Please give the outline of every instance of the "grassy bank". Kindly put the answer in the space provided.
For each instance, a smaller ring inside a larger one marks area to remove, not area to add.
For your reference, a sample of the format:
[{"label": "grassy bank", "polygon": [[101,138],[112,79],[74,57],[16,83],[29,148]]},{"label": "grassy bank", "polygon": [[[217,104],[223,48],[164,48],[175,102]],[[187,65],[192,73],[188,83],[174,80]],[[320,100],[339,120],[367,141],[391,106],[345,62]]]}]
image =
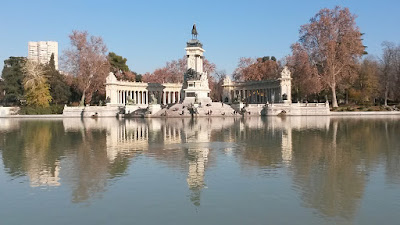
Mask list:
[{"label": "grassy bank", "polygon": [[343,105],[345,106],[340,106],[336,108],[331,108],[331,111],[336,112],[342,112],[361,111],[359,112],[366,111],[399,111],[400,109],[400,105],[386,106],[375,106],[357,105]]}]

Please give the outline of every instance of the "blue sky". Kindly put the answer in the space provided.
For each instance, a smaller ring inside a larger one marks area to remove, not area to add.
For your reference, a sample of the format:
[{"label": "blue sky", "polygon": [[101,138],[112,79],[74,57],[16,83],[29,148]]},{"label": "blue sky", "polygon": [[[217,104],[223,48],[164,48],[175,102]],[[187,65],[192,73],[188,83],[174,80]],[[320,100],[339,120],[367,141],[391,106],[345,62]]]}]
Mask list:
[{"label": "blue sky", "polygon": [[90,34],[103,37],[108,49],[128,59],[128,64],[131,70],[141,73],[150,72],[157,68],[164,66],[167,61],[180,58],[185,54],[185,42],[191,38],[191,25],[196,22],[199,34],[198,38],[203,42],[206,58],[215,63],[219,70],[224,70],[229,74],[234,70],[240,57],[250,57],[275,56],[279,59],[290,54],[290,45],[298,40],[299,27],[304,24],[322,8],[332,8],[336,5],[349,7],[351,12],[358,15],[357,23],[364,35],[364,44],[368,46],[368,52],[376,56],[381,55],[381,43],[385,41],[400,42],[400,0],[314,0],[234,1],[205,0],[191,1],[174,1],[170,0],[156,1],[108,1],[98,0],[94,1],[74,0],[63,1],[47,0],[0,0],[0,20],[2,24],[0,36],[0,58],[1,62],[10,56],[27,56],[27,41],[42,41],[53,40],[59,42],[59,56],[70,45],[68,37],[72,30],[87,30]]}]

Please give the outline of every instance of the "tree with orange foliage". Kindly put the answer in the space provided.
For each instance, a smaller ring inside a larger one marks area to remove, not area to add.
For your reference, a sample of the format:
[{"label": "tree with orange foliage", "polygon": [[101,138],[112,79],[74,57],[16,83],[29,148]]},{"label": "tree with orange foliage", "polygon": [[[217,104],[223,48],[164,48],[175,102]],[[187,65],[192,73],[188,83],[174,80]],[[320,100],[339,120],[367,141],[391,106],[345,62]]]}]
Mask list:
[{"label": "tree with orange foliage", "polygon": [[275,79],[279,77],[279,73],[278,72],[279,68],[279,64],[274,57],[265,57],[256,59],[252,58],[247,58],[243,57],[239,59],[238,67],[235,70],[233,74],[233,79],[240,81],[257,81],[271,79]]},{"label": "tree with orange foliage", "polygon": [[306,51],[300,44],[297,43],[291,46],[292,50],[292,55],[287,58],[287,65],[292,72],[292,76],[293,82],[292,88],[295,95],[300,98],[307,98],[307,96],[321,92],[322,86],[320,78],[316,67],[311,66],[310,59]]},{"label": "tree with orange foliage", "polygon": [[80,105],[84,105],[84,103],[90,103],[94,93],[101,95],[105,93],[105,87],[104,85],[107,74],[108,75],[110,66],[106,56],[107,48],[101,37],[91,36],[89,37],[88,31],[77,31],[75,29],[69,37],[71,42],[71,48],[64,51],[64,70],[76,77],[77,86],[82,93]]},{"label": "tree with orange foliage", "polygon": [[[184,74],[186,72],[187,68],[187,61],[185,57],[178,60],[173,60],[169,62],[166,63],[166,66],[155,70],[153,73],[148,73],[144,74],[142,78],[143,82],[154,83],[182,83]],[[215,64],[210,62],[206,59],[204,59],[203,64],[203,70],[208,73],[209,78],[213,72],[214,72],[216,67]]]},{"label": "tree with orange foliage", "polygon": [[[336,95],[336,90],[344,81],[348,81],[352,76],[356,76],[357,65],[360,58],[364,52],[365,48],[362,43],[361,34],[358,26],[356,26],[355,20],[356,16],[350,13],[349,9],[337,6],[333,9],[322,9],[312,18],[309,23],[301,26],[299,43],[296,43],[307,53],[312,71],[316,70],[323,85],[331,90],[332,96],[332,103],[333,107],[338,107]],[[293,53],[296,54],[295,50]]]}]

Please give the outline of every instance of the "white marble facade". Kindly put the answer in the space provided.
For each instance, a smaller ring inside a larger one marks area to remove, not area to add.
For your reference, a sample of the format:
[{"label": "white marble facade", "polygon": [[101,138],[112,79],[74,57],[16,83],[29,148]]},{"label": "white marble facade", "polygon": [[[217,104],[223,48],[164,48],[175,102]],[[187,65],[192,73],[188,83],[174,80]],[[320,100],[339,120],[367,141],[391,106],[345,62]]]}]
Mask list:
[{"label": "white marble facade", "polygon": [[181,101],[181,95],[182,83],[163,83],[165,84],[151,83],[135,82],[121,81],[117,80],[114,74],[110,72],[110,73],[106,80],[106,94],[107,104],[113,106],[131,105],[129,104],[137,105],[148,106],[151,100],[151,96],[153,95],[156,101],[155,104],[173,104]]},{"label": "white marble facade", "polygon": [[[187,62],[187,72],[183,74],[184,80],[183,84],[179,83],[166,83],[162,84],[137,82],[119,81],[112,72],[106,79],[106,92],[107,104],[113,106],[117,106],[134,104],[141,106],[148,106],[152,95],[156,98],[156,104],[167,104],[182,103],[186,105],[193,103],[211,103],[209,86],[207,73],[203,71],[204,50],[202,44],[197,38],[197,32],[192,32],[193,38],[187,42],[186,50]],[[224,80],[222,101],[228,103],[232,103],[241,101],[249,104],[278,103],[291,103],[291,81],[290,72],[286,66],[281,72],[281,77],[278,79],[261,81],[241,82],[232,82],[229,77]]]},{"label": "white marble facade", "polygon": [[230,103],[239,102],[239,101],[250,104],[278,103],[291,103],[291,80],[289,68],[285,67],[284,68],[281,73],[281,77],[279,79],[259,81],[235,82],[228,77],[224,80],[223,87],[223,94],[222,98],[223,102]]}]

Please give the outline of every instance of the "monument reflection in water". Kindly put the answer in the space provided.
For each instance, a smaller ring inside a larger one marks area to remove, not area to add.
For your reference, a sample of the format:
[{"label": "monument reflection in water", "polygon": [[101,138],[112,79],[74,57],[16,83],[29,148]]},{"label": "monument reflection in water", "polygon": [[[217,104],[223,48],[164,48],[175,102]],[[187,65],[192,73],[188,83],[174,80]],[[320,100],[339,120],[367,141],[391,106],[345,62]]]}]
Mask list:
[{"label": "monument reflection in water", "polygon": [[[70,193],[72,203],[89,203],[89,208],[94,207],[119,183],[134,182],[135,191],[120,186],[120,191],[127,193],[126,198],[138,192],[150,199],[155,195],[160,202],[173,202],[182,196],[195,207],[197,213],[207,214],[206,210],[220,211],[223,207],[232,217],[231,224],[240,221],[234,212],[249,213],[254,221],[262,221],[267,217],[273,221],[274,211],[286,210],[294,215],[303,216],[305,221],[316,224],[323,222],[353,222],[372,223],[368,216],[374,210],[376,220],[399,209],[400,191],[400,119],[396,117],[368,119],[317,117],[263,117],[246,118],[223,118],[126,120],[106,119],[19,120],[0,119],[0,149],[4,170],[0,174],[0,178],[6,177],[1,184],[19,187],[29,185],[34,193],[38,192],[46,198],[46,191]],[[12,190],[0,205],[2,212],[7,206],[7,199],[21,209],[27,199],[13,200],[12,196],[22,194]],[[285,218],[281,211],[282,217],[274,222],[296,222],[296,218]],[[151,192],[152,184],[166,189],[164,193]],[[174,179],[167,181],[162,174],[172,171]],[[382,197],[372,191],[383,185]],[[185,186],[180,180],[182,174],[186,178]],[[391,207],[376,209],[375,204]],[[137,205],[142,204],[133,200],[130,204]],[[378,202],[383,199],[393,199],[388,202]],[[152,205],[154,207],[170,207],[163,205]],[[204,202],[207,209],[201,212]],[[218,217],[226,215],[223,210]],[[140,184],[151,184],[149,188]],[[149,213],[142,207],[143,213]],[[177,204],[177,208],[185,206]],[[14,209],[8,209],[11,214]],[[245,222],[246,218],[239,217]],[[219,222],[224,223],[223,217]],[[233,202],[242,204],[228,204]]]}]

